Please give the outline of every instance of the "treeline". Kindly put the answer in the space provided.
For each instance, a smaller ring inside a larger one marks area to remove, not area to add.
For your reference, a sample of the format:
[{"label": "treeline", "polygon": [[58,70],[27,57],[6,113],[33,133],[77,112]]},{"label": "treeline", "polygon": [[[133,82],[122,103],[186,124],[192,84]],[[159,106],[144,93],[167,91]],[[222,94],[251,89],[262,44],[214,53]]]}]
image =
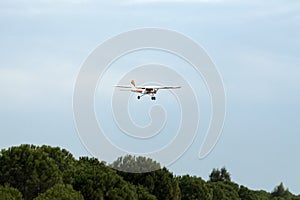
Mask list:
[{"label": "treeline", "polygon": [[158,163],[148,158],[140,157],[126,156],[118,159],[112,164],[114,168],[130,169],[141,166],[150,170],[160,168],[157,170],[145,173],[128,173],[116,170],[94,158],[82,157],[76,160],[72,154],[64,149],[48,146],[21,145],[21,146],[1,150],[0,157],[0,200],[49,200],[55,199],[64,200],[136,200],[175,200],[179,199],[186,200],[281,200],[300,200],[300,195],[296,196],[285,189],[282,183],[273,189],[275,190],[270,193],[262,190],[258,191],[251,190],[244,186],[240,186],[232,181],[229,173],[225,168],[212,170],[209,180],[205,181],[199,177],[186,175],[182,176],[176,176],[163,166],[162,169]]}]

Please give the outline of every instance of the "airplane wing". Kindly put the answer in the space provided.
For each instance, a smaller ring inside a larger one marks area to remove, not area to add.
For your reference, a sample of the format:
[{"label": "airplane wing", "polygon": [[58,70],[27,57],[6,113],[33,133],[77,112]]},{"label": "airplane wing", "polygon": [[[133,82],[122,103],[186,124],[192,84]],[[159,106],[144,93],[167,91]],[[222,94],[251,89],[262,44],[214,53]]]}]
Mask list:
[{"label": "airplane wing", "polygon": [[136,89],[157,89],[155,90],[162,89],[177,89],[182,87],[178,86],[161,86],[157,85],[153,86],[136,86],[134,82],[135,81],[131,81],[131,85],[114,85],[114,87],[129,89],[135,88]]},{"label": "airplane wing", "polygon": [[179,86],[159,86],[154,89],[178,89],[182,87]]},{"label": "airplane wing", "polygon": [[127,85],[128,86],[124,85],[116,85],[113,87],[124,88],[133,88],[131,86]]},{"label": "airplane wing", "polygon": [[136,86],[137,89],[178,89],[182,87],[179,86]]}]

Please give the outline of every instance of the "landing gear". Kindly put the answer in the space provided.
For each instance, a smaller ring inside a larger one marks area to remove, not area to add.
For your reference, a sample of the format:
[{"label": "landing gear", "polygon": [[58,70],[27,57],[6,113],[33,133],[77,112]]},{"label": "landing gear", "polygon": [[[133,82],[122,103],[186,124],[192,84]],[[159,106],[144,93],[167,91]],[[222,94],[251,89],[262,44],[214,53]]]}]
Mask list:
[{"label": "landing gear", "polygon": [[[156,97],[155,96],[151,96],[151,100],[156,100]],[[145,96],[143,95],[139,96],[137,96],[137,99],[141,99],[142,96]]]}]

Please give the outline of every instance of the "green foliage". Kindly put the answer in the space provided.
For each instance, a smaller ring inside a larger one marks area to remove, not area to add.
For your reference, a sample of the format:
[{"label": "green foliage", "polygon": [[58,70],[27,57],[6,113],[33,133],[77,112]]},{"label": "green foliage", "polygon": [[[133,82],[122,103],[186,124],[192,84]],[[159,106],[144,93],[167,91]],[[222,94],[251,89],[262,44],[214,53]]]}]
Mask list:
[{"label": "green foliage", "polygon": [[30,200],[37,196],[38,194],[43,192],[57,183],[62,183],[62,174],[54,159],[50,157],[48,153],[44,151],[43,147],[37,147],[33,145],[22,145],[18,147],[12,147],[7,150],[2,150],[0,157],[0,184],[7,183],[16,188],[22,193],[25,200]]},{"label": "green foliage", "polygon": [[140,185],[137,186],[137,191],[138,199],[141,200],[157,200],[156,196],[149,193],[149,191],[147,190],[148,189]]},{"label": "green foliage", "polygon": [[293,195],[292,200],[300,200],[300,195],[297,196]]},{"label": "green foliage", "polygon": [[223,190],[217,187],[213,187],[212,191],[213,189],[213,193],[212,198],[214,200],[224,200],[225,198],[225,194]]},{"label": "green foliage", "polygon": [[73,189],[71,185],[60,184],[56,184],[56,185],[49,189],[47,191],[42,194],[41,194],[36,198],[33,200],[51,200],[55,199],[64,200],[84,200],[83,196],[78,192]]},{"label": "green foliage", "polygon": [[269,200],[271,197],[270,193],[269,193],[265,191],[261,190],[259,191],[252,191],[252,192],[256,198],[256,199],[261,200]]},{"label": "green foliage", "polygon": [[12,187],[10,187],[7,185],[3,186],[0,186],[0,199],[11,200],[22,200],[22,196],[20,192],[16,189]]},{"label": "green foliage", "polygon": [[131,155],[125,155],[127,156],[116,158],[118,159],[111,164],[111,167],[120,171],[135,173],[140,173],[154,171],[160,169],[160,164],[153,160],[149,158],[138,156],[140,157],[136,157]]},{"label": "green foliage", "polygon": [[256,200],[255,196],[254,195],[251,190],[250,190],[247,188],[243,186],[241,186],[238,192],[239,196],[241,199],[242,200]]},{"label": "green foliage", "polygon": [[180,199],[180,190],[177,179],[174,178],[173,174],[169,172],[166,168],[164,168],[152,172],[142,173],[134,173],[122,172],[118,172],[124,179],[125,180],[135,185],[140,185],[147,189],[150,193],[154,195],[157,199],[162,200]]},{"label": "green foliage", "polygon": [[216,168],[213,169],[209,177],[211,182],[227,181],[231,181],[230,173],[227,171],[225,167],[222,167],[224,168],[220,168],[222,169],[220,170]]},{"label": "green foliage", "polygon": [[210,179],[209,186],[212,191],[212,196],[213,200],[217,200],[222,199],[227,200],[233,200],[237,199],[238,200],[240,199],[239,193],[239,186],[231,181],[230,173],[227,171],[225,167],[224,167],[220,169],[214,168],[209,176]]},{"label": "green foliage", "polygon": [[175,200],[180,199],[180,190],[179,185],[177,179],[175,179],[172,173],[170,173],[164,166],[164,168],[153,172],[154,180],[154,189],[152,192],[158,199],[163,200]]},{"label": "green foliage", "polygon": [[[177,181],[169,171],[165,168],[160,169],[160,164],[150,158],[138,157],[128,155],[123,158],[121,157],[116,160],[112,165],[115,168],[122,170],[117,172],[127,181],[135,185],[140,185],[147,189],[151,194],[156,196],[156,198],[161,200],[168,199],[168,200],[175,199],[180,199],[180,189]],[[134,173],[124,172],[124,170],[134,172],[149,171],[145,173]],[[152,172],[151,170],[156,170]]]},{"label": "green foliage", "polygon": [[282,200],[280,199],[290,200],[292,199],[292,195],[288,190],[287,188],[286,190],[282,182],[277,186],[275,187],[273,192],[271,194],[273,200]]},{"label": "green foliage", "polygon": [[60,149],[59,147],[55,147],[47,146],[43,145],[45,146],[40,147],[40,150],[48,155],[49,158],[53,159],[62,175],[63,181],[66,184],[72,184],[73,181],[74,167],[76,161],[72,154],[66,150],[64,149]]},{"label": "green foliage", "polygon": [[268,193],[264,191],[255,191],[251,190],[246,187],[242,186],[240,186],[240,188],[238,192],[239,196],[241,200],[269,200],[271,198],[269,193]]},{"label": "green foliage", "polygon": [[200,178],[196,177],[192,177],[188,175],[184,175],[186,176],[178,177],[180,190],[181,190],[181,199],[184,200],[199,200],[197,199],[206,200],[212,200],[212,195],[210,194],[210,190],[207,188],[206,183],[205,181]]},{"label": "green foliage", "polygon": [[210,182],[209,185],[212,191],[213,195],[213,200],[221,200],[219,199],[226,200],[240,200],[239,193],[238,195],[238,190],[237,190],[235,185],[230,183],[231,182]]},{"label": "green foliage", "polygon": [[74,184],[73,186],[75,190],[80,191],[83,195],[85,199],[101,200],[102,199],[124,199],[133,200],[138,198],[136,192],[136,188],[132,185],[123,180],[123,178],[119,176],[116,172],[108,167],[104,163],[100,163],[97,159],[93,158],[81,157],[77,163],[74,176]]},{"label": "green foliage", "polygon": [[70,199],[79,200],[102,200],[106,199],[121,200],[191,200],[195,199],[208,200],[300,200],[300,196],[296,196],[291,193],[284,187],[282,183],[275,187],[273,192],[269,193],[263,190],[257,191],[251,190],[244,186],[241,186],[231,181],[230,173],[224,167],[220,169],[213,169],[207,182],[198,177],[186,175],[179,177],[175,177],[167,168],[161,168],[159,164],[151,159],[142,157],[137,157],[128,155],[117,159],[112,165],[115,168],[134,172],[150,171],[145,173],[132,173],[121,171],[117,171],[94,158],[81,157],[78,161],[68,151],[55,147],[45,146],[37,147],[33,145],[22,145],[18,147],[12,147],[6,150],[1,150],[0,155],[0,199],[9,200],[21,200],[23,195],[24,200],[42,200],[55,199],[66,200]]}]

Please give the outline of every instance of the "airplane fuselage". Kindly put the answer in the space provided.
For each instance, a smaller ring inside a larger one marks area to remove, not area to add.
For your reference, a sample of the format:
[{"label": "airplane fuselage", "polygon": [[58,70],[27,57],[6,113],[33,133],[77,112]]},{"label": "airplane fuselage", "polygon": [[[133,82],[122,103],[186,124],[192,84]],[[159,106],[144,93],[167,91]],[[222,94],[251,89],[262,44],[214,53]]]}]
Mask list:
[{"label": "airplane fuselage", "polygon": [[133,92],[144,94],[148,94],[153,95],[157,93],[157,89],[149,88],[145,88],[147,89],[140,89],[130,90]]}]

